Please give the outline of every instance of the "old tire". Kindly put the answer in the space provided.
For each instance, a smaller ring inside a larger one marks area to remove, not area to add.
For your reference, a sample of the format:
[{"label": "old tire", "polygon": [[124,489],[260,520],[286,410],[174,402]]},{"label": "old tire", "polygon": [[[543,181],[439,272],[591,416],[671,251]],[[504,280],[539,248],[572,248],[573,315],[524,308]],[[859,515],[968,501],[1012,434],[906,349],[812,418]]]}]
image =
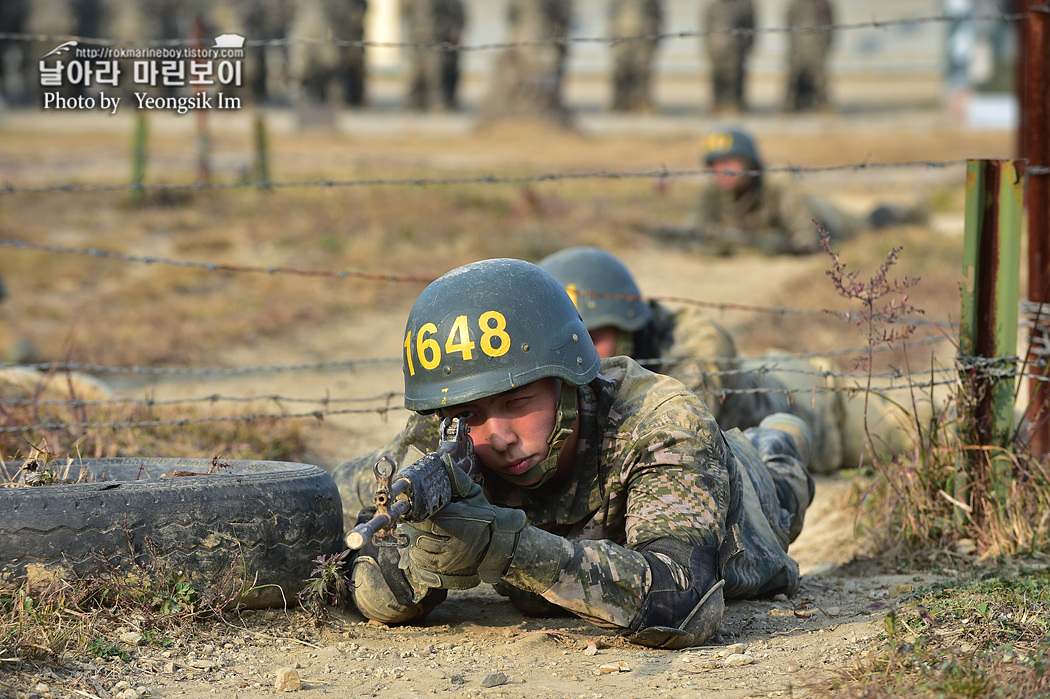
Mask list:
[{"label": "old tire", "polygon": [[[0,582],[56,571],[82,576],[104,574],[107,569],[129,572],[152,570],[167,573],[183,571],[198,592],[218,583],[244,591],[239,603],[254,608],[292,605],[313,568],[312,559],[342,550],[342,507],[333,477],[317,466],[287,462],[235,460],[214,475],[205,475],[213,465],[212,460],[165,458],[114,458],[74,461],[69,474],[87,471],[95,482],[0,488]],[[161,479],[159,475],[172,471],[190,471],[202,474]]]}]

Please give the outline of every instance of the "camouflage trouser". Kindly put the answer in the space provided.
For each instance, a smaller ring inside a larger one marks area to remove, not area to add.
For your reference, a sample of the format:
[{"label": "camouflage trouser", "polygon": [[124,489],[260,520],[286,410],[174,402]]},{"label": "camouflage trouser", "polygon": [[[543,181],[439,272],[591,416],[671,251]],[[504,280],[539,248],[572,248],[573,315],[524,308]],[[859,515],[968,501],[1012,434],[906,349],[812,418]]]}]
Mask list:
[{"label": "camouflage trouser", "polygon": [[856,468],[871,463],[871,446],[867,444],[867,433],[871,433],[873,445],[884,456],[900,453],[912,444],[913,437],[904,419],[905,415],[888,399],[873,393],[866,402],[863,392],[848,391],[834,374],[837,370],[833,365],[814,358],[804,359],[781,353],[771,353],[764,356],[740,359],[741,373],[726,385],[735,392],[726,397],[719,416],[719,424],[724,429],[735,427],[743,429],[756,425],[766,416],[775,412],[788,412],[801,418],[809,425],[813,438],[813,452],[809,464],[810,472],[818,474],[832,474],[844,468]]},{"label": "camouflage trouser", "polygon": [[789,544],[801,533],[805,512],[814,496],[814,481],[801,461],[793,439],[780,430],[757,427],[742,432],[735,429],[724,433],[742,468],[742,515],[739,523],[729,531],[736,540],[739,552],[728,560],[724,569],[726,599],[749,598],[779,593],[792,594],[798,589],[800,580],[798,564],[786,554]]},{"label": "camouflage trouser", "polygon": [[712,57],[711,67],[712,107],[713,111],[742,111],[746,108],[745,99],[745,83],[746,77],[745,68],[746,54],[741,51]]},{"label": "camouflage trouser", "polygon": [[827,76],[825,55],[811,55],[793,51],[790,58],[784,107],[785,111],[795,111],[824,108],[828,105]]},{"label": "camouflage trouser", "polygon": [[655,42],[631,41],[614,45],[612,49],[614,63],[613,84],[614,92],[612,109],[625,111],[646,110],[652,107],[651,101],[650,84],[653,60],[656,48]]}]

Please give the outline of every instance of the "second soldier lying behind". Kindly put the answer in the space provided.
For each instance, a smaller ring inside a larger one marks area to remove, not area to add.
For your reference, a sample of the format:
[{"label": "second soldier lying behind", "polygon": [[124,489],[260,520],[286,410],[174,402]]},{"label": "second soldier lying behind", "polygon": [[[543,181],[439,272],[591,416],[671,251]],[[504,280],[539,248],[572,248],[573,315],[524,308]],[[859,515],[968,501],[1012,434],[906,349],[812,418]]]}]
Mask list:
[{"label": "second soldier lying behind", "polygon": [[[705,643],[718,629],[726,599],[791,594],[799,589],[799,568],[786,549],[800,532],[814,486],[805,466],[809,430],[795,416],[776,414],[746,432],[721,431],[703,401],[674,379],[649,372],[625,356],[601,361],[572,301],[559,283],[543,269],[521,260],[499,259],[477,262],[453,270],[428,286],[416,301],[408,317],[403,363],[407,409],[466,420],[485,479],[484,490],[464,476],[454,487],[463,496],[424,522],[400,525],[411,542],[404,550],[366,545],[352,562],[353,599],[364,616],[393,625],[420,619],[445,598],[446,590],[492,583],[524,609],[556,606],[646,646],[681,648]],[[336,478],[361,480],[342,493],[374,493],[373,466],[379,452],[345,464]],[[392,453],[406,460],[436,444],[401,445]],[[366,508],[370,500],[363,495],[357,505]]]}]

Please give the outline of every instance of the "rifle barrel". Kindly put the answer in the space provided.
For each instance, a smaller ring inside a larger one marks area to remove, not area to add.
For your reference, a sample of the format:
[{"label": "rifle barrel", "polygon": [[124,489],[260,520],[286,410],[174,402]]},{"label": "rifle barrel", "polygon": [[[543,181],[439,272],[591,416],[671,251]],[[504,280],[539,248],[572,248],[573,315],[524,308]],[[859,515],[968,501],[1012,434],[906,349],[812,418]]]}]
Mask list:
[{"label": "rifle barrel", "polygon": [[402,517],[411,510],[411,504],[406,497],[395,501],[390,505],[387,513],[378,513],[367,522],[361,523],[348,533],[346,537],[346,543],[349,549],[359,550],[376,535],[379,531],[388,529]]}]

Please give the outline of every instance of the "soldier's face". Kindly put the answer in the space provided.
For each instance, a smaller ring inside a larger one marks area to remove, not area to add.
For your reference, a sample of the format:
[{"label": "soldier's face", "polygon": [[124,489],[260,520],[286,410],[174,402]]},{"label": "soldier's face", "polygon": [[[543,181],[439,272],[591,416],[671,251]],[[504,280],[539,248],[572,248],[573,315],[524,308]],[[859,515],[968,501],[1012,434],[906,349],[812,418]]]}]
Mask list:
[{"label": "soldier's face", "polygon": [[599,328],[596,328],[589,333],[600,357],[604,359],[614,356],[619,336],[619,329],[614,326],[604,326]]},{"label": "soldier's face", "polygon": [[[545,378],[503,393],[456,406],[442,413],[466,419],[476,453],[485,467],[501,474],[520,476],[547,458],[550,448],[547,442],[554,430],[557,406],[560,394],[560,384],[556,378]],[[539,482],[541,474],[531,483],[515,481],[518,485],[527,486]]]},{"label": "soldier's face", "polygon": [[730,157],[714,161],[709,167],[713,172],[712,176],[716,185],[721,189],[728,192],[736,191],[741,188],[749,176],[745,172],[751,169],[743,158],[736,157]]}]

